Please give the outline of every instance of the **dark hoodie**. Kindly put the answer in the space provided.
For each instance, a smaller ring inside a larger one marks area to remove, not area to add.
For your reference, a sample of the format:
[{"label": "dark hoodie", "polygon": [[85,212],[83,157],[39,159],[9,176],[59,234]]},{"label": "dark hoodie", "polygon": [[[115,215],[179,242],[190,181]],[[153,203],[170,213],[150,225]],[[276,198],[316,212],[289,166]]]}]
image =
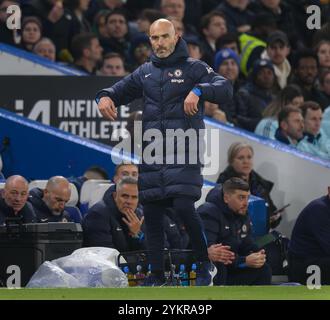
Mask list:
[{"label": "dark hoodie", "polygon": [[70,222],[71,220],[69,214],[65,211],[63,211],[60,215],[56,216],[52,212],[43,200],[43,190],[39,188],[35,188],[31,190],[30,191],[30,196],[28,200],[32,205],[36,214],[38,221],[38,222],[42,223],[51,222]]},{"label": "dark hoodie", "polygon": [[36,218],[35,213],[31,204],[27,202],[21,210],[15,215],[14,212],[13,208],[8,206],[3,198],[0,195],[0,225],[4,225],[5,223],[6,218],[15,218],[13,217],[21,218],[22,223],[35,223],[37,219]]},{"label": "dark hoodie", "polygon": [[[82,222],[84,240],[82,244],[86,247],[105,247],[114,248],[121,252],[141,250],[145,249],[144,233],[140,238],[133,238],[129,233],[128,227],[122,219],[123,215],[118,209],[114,200],[113,195],[115,191],[115,186],[111,186],[107,191],[102,201],[97,203],[89,209]],[[137,217],[142,218],[142,210],[138,207],[136,211]]]},{"label": "dark hoodie", "polygon": [[236,268],[246,268],[245,261],[245,257],[253,252],[257,252],[258,248],[252,237],[251,223],[248,215],[241,215],[236,213],[230,209],[223,199],[223,193],[222,188],[219,184],[207,194],[206,202],[197,209],[204,224],[208,246],[215,244],[221,244],[231,246],[230,250],[235,253],[236,257],[231,267]]}]

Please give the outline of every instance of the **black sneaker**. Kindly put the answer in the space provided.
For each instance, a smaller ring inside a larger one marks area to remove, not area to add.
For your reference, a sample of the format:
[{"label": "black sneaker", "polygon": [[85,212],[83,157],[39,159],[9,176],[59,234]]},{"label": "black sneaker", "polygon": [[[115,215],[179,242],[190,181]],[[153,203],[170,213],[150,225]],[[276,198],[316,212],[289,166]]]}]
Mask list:
[{"label": "black sneaker", "polygon": [[206,262],[202,262],[197,266],[196,279],[196,286],[213,286],[213,279],[217,273],[217,269],[214,264],[208,261],[204,261]]},{"label": "black sneaker", "polygon": [[161,287],[166,285],[166,282],[164,278],[163,279],[153,274],[150,274],[145,278],[143,283],[142,286],[157,286]]}]

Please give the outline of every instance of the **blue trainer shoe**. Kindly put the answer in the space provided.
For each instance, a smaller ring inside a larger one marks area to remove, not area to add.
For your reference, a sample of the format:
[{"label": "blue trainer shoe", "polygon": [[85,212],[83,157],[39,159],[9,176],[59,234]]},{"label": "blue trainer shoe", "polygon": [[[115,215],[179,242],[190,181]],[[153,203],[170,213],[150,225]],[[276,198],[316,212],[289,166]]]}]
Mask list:
[{"label": "blue trainer shoe", "polygon": [[201,262],[197,265],[196,280],[196,286],[213,286],[213,279],[217,273],[217,269],[214,264],[208,261],[204,261],[206,262]]}]

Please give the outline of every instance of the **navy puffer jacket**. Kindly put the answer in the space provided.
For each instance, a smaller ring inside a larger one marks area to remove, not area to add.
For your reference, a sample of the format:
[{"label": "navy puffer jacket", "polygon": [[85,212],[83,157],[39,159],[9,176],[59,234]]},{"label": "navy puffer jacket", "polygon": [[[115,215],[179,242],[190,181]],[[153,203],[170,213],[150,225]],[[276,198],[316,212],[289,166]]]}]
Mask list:
[{"label": "navy puffer jacket", "polygon": [[[194,164],[188,163],[190,153],[198,154],[199,147],[195,148],[193,143],[189,143],[189,138],[182,143],[174,143],[173,152],[165,146],[169,139],[162,139],[168,129],[181,129],[185,130],[192,129],[198,139],[199,133],[195,130],[204,128],[203,115],[203,100],[219,103],[228,103],[232,97],[232,86],[230,82],[217,74],[205,63],[199,60],[189,58],[187,46],[184,40],[180,39],[177,44],[174,52],[169,57],[161,59],[152,54],[151,61],[142,65],[131,74],[120,81],[110,88],[102,90],[97,94],[96,102],[103,96],[109,96],[117,106],[128,103],[134,99],[143,97],[144,103],[142,125],[144,138],[148,129],[159,129],[160,136],[148,142],[143,141],[143,150],[145,151],[152,146],[155,151],[148,159],[144,156],[139,167],[139,181],[140,201],[144,203],[150,201],[180,196],[189,196],[196,200],[200,198],[202,185],[201,166],[200,161],[195,161]],[[197,114],[188,117],[184,112],[184,100],[191,90],[197,86],[202,92]],[[180,162],[179,158],[174,157],[174,163],[169,164],[169,157],[179,154],[185,158]],[[148,162],[153,155],[158,162],[152,163]],[[176,147],[182,147],[181,153]]]}]

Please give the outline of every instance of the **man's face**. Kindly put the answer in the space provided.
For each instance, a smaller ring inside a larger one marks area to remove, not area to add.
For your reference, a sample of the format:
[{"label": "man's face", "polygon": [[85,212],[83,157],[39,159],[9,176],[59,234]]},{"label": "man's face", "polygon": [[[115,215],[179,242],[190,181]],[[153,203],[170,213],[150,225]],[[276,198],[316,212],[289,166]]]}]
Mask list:
[{"label": "man's face", "polygon": [[304,97],[302,96],[298,96],[296,97],[291,101],[290,105],[294,107],[299,108],[304,102]]},{"label": "man's face", "polygon": [[299,79],[306,85],[313,85],[317,77],[318,71],[317,62],[314,58],[310,57],[306,57],[308,58],[301,58],[296,73]]},{"label": "man's face", "polygon": [[142,43],[135,48],[134,52],[134,56],[139,65],[141,65],[146,62],[147,62],[152,53],[152,50],[149,44]]},{"label": "man's face", "polygon": [[178,36],[175,32],[173,25],[165,22],[161,22],[155,24],[151,26],[150,31],[150,40],[153,50],[155,54],[158,58],[166,58],[174,52],[176,44],[178,40]]},{"label": "man's face", "polygon": [[50,60],[54,62],[56,58],[56,54],[54,45],[52,43],[48,42],[42,42],[41,44],[40,42],[35,50],[35,53]]},{"label": "man's face", "polygon": [[291,112],[286,120],[285,120],[281,123],[281,127],[282,129],[286,134],[286,135],[292,139],[297,140],[301,139],[303,136],[304,124],[304,120],[300,112]]},{"label": "man's face", "polygon": [[235,190],[232,192],[224,193],[224,201],[232,211],[238,214],[242,215],[246,215],[247,214],[249,195],[250,197],[250,192],[248,191],[239,190]]},{"label": "man's face", "polygon": [[235,60],[231,59],[226,59],[220,66],[218,71],[220,75],[232,81],[233,81],[237,80],[239,73],[239,68]]},{"label": "man's face", "polygon": [[79,6],[82,11],[87,11],[89,6],[89,4],[91,0],[80,0],[80,4]]},{"label": "man's face", "polygon": [[232,50],[238,54],[236,55],[240,55],[238,45],[234,40],[234,42],[228,43],[224,45],[223,46],[224,49],[227,48]]},{"label": "man's face", "polygon": [[138,189],[137,185],[129,184],[124,184],[121,189],[116,192],[114,192],[114,200],[119,211],[123,213],[125,213],[127,209],[131,209],[134,211],[136,210],[138,203]]},{"label": "man's face", "polygon": [[117,14],[113,14],[108,18],[107,23],[107,27],[109,36],[117,39],[121,39],[125,37],[126,36],[128,32],[128,28],[125,17],[123,15]]},{"label": "man's face", "polygon": [[124,76],[126,73],[122,59],[118,57],[112,57],[114,58],[109,58],[105,60],[104,61],[101,71],[103,75],[110,76]]},{"label": "man's face", "polygon": [[328,95],[330,96],[330,73],[328,73],[324,78],[322,86],[322,90]]},{"label": "man's face", "polygon": [[41,37],[41,31],[39,27],[36,23],[32,22],[28,22],[24,27],[22,34],[23,41],[28,44],[35,44]]},{"label": "man's face", "polygon": [[1,22],[5,23],[7,19],[9,16],[9,14],[7,14],[7,8],[12,5],[18,5],[18,3],[13,1],[5,1],[1,4],[0,5],[0,22]]},{"label": "man's face", "polygon": [[24,206],[27,200],[29,195],[28,190],[28,185],[24,182],[19,180],[15,180],[5,186],[3,196],[5,202],[9,207],[13,208],[15,212],[17,212],[21,210]]},{"label": "man's face", "polygon": [[290,52],[290,48],[283,43],[281,42],[274,42],[276,43],[272,44],[268,47],[267,48],[267,52],[269,56],[271,61],[276,65],[281,65],[285,60],[289,54]]},{"label": "man's face", "polygon": [[330,42],[326,42],[328,43],[322,43],[324,44],[320,45],[318,52],[318,56],[319,60],[321,66],[326,68],[330,68]]},{"label": "man's face", "polygon": [[93,38],[91,41],[90,48],[86,50],[88,50],[88,56],[91,61],[98,62],[102,60],[102,55],[103,49],[100,44],[98,39],[97,38]]},{"label": "man's face", "polygon": [[53,214],[58,216],[62,213],[66,204],[70,199],[71,193],[70,187],[68,185],[64,186],[63,185],[59,185],[51,190],[45,189],[43,199],[46,204]]},{"label": "man's face", "polygon": [[138,177],[138,168],[134,165],[123,165],[119,167],[117,172],[113,179],[114,182],[117,183],[124,177],[129,177],[127,176],[137,179]]},{"label": "man's face", "polygon": [[185,1],[183,0],[162,0],[161,7],[161,11],[167,16],[178,18],[179,20],[183,20],[184,16],[185,6]]},{"label": "man's face", "polygon": [[265,68],[261,68],[258,73],[255,81],[257,86],[258,86],[264,89],[270,89],[273,87],[274,83],[274,74],[272,70],[264,67]]},{"label": "man's face", "polygon": [[215,16],[213,17],[212,17],[209,24],[207,28],[203,30],[204,34],[208,37],[214,40],[216,40],[220,38],[222,36],[227,33],[227,28],[226,21],[220,16]]},{"label": "man's face", "polygon": [[322,115],[322,110],[320,109],[316,110],[308,109],[304,120],[304,128],[305,132],[312,134],[314,136],[316,136],[319,132],[321,127]]}]

